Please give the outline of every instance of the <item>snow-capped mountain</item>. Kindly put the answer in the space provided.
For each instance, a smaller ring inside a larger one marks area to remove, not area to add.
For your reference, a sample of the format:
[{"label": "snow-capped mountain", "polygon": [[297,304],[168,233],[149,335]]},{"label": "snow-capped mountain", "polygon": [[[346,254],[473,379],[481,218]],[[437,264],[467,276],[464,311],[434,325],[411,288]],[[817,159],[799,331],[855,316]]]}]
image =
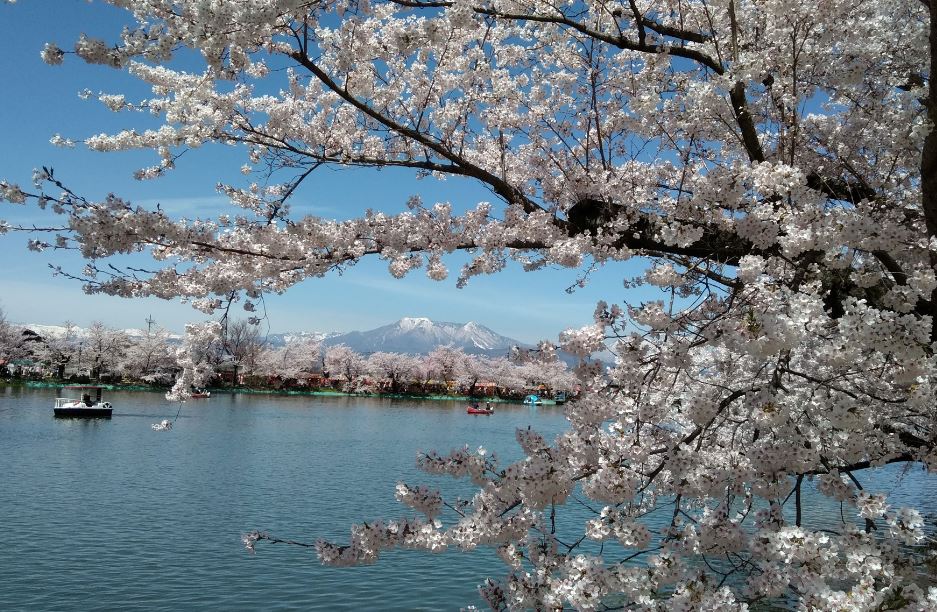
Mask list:
[{"label": "snow-capped mountain", "polygon": [[[60,338],[65,336],[67,331],[65,326],[57,325],[50,325],[26,323],[27,324],[18,324],[19,327],[30,330],[42,337],[51,337]],[[136,328],[126,328],[128,329],[119,330],[133,340],[145,337],[148,333],[144,330]],[[89,335],[89,329],[75,326],[71,330],[72,336],[77,339],[86,339]],[[167,338],[171,342],[181,342],[183,336],[179,334],[169,333]]]},{"label": "snow-capped mountain", "polygon": [[[424,317],[405,317],[394,323],[369,330],[346,332],[294,331],[261,335],[268,347],[279,348],[292,343],[318,339],[325,347],[343,344],[362,355],[377,352],[389,352],[413,354],[427,354],[439,346],[450,346],[461,349],[470,354],[494,356],[507,356],[513,346],[528,347],[525,343],[499,334],[487,327],[476,322],[460,323],[435,321]],[[23,328],[32,330],[40,336],[61,337],[65,335],[66,327],[57,325],[23,324]],[[123,329],[124,333],[133,341],[146,336],[145,329]],[[87,328],[74,327],[71,332],[74,338],[80,340],[86,339],[89,334]],[[176,344],[182,341],[182,334],[169,334],[169,343]]]},{"label": "snow-capped mountain", "polygon": [[33,324],[19,324],[19,326],[25,330],[31,330],[36,334],[43,337],[63,337],[66,332],[65,326]]},{"label": "snow-capped mountain", "polygon": [[309,340],[313,340],[324,341],[340,334],[336,332],[300,331],[298,332],[272,333],[265,335],[266,342],[271,346],[277,348],[296,342],[303,342]]},{"label": "snow-capped mountain", "polygon": [[524,346],[521,342],[499,334],[484,326],[474,322],[463,323],[439,322],[422,317],[405,317],[395,323],[366,331],[356,331],[335,335],[324,339],[324,345],[329,346],[344,344],[359,353],[369,353],[377,351],[416,354],[425,354],[440,346],[450,345],[471,354],[506,355],[512,346]]},{"label": "snow-capped mountain", "polygon": [[[301,332],[272,333],[263,337],[270,346],[277,348],[293,342],[299,342],[311,339],[316,340],[323,340],[338,334],[334,332],[300,331]],[[66,327],[59,325],[27,324],[21,324],[20,327],[31,330],[40,336],[62,338],[66,333]],[[145,329],[129,328],[120,330],[133,341],[144,337],[148,334]],[[78,340],[86,339],[89,335],[89,329],[75,326],[71,331],[72,337]],[[167,340],[172,344],[182,343],[184,335],[169,332]]]}]

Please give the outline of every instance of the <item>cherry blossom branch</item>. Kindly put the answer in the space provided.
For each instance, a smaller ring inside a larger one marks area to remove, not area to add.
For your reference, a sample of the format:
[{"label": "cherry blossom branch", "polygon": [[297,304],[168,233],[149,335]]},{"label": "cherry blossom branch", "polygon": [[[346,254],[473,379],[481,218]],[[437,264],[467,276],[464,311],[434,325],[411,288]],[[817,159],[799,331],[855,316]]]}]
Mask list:
[{"label": "cherry blossom branch", "polygon": [[476,178],[489,185],[507,202],[521,205],[527,213],[543,210],[520,191],[500,178],[456,155],[453,151],[416,130],[402,125],[387,117],[351,95],[346,88],[340,86],[323,70],[304,53],[294,52],[289,55],[309,71],[326,86],[364,114],[402,135],[423,145],[461,168],[465,175]]}]

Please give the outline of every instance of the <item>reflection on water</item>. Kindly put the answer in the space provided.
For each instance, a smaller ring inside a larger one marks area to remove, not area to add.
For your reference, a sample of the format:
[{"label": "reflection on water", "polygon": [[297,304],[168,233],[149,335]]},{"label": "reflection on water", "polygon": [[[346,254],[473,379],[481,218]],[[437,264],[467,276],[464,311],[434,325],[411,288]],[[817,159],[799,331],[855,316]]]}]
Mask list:
[{"label": "reflection on water", "polygon": [[[324,538],[347,542],[350,523],[409,514],[393,497],[396,481],[442,485],[447,492],[470,495],[472,486],[422,474],[413,467],[416,451],[482,445],[508,460],[519,456],[514,429],[529,426],[549,436],[566,428],[561,409],[500,406],[494,417],[470,417],[461,403],[352,398],[213,394],[211,399],[186,403],[171,432],[153,432],[150,424],[175,417],[177,410],[158,393],[110,392],[107,398],[115,407],[111,421],[53,419],[54,389],[0,388],[0,514],[6,534],[0,556],[0,610],[105,609],[183,610],[188,609],[456,609],[465,604],[481,604],[475,588],[486,576],[504,574],[504,566],[491,551],[434,555],[403,550],[385,554],[375,566],[337,569],[319,566],[313,552],[298,548],[260,546],[253,557],[240,546],[240,535],[254,528],[306,541]],[[914,471],[899,481],[893,472],[868,486],[873,492],[894,489],[896,497],[909,504],[934,503],[935,484]],[[563,528],[580,532],[589,510],[571,503]],[[838,507],[819,511],[838,518]],[[670,520],[665,510],[657,521]]]}]

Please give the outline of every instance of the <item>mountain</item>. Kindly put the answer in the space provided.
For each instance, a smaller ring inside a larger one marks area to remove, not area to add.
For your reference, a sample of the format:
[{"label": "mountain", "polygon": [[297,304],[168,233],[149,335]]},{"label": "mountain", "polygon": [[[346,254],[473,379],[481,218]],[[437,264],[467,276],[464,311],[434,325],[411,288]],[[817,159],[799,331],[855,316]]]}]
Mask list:
[{"label": "mountain", "polygon": [[425,354],[440,346],[448,345],[463,349],[466,353],[493,356],[502,356],[507,355],[512,346],[524,346],[521,342],[499,334],[484,326],[474,322],[463,323],[438,322],[422,317],[405,317],[395,323],[366,331],[356,331],[334,335],[323,340],[324,345],[329,346],[344,344],[359,353],[366,354],[380,351],[415,354]]},{"label": "mountain", "polygon": [[328,339],[339,335],[338,332],[299,331],[301,332],[270,333],[264,336],[268,344],[275,348],[279,348],[291,343],[312,340],[326,341]]},{"label": "mountain", "polygon": [[[26,323],[28,324],[16,324],[21,328],[30,330],[39,335],[45,337],[55,337],[60,338],[65,336],[66,330],[65,326],[55,325],[49,325]],[[134,340],[145,337],[147,333],[145,330],[134,328],[120,330],[132,340]],[[89,329],[76,326],[72,328],[73,337],[80,340],[87,339],[89,335]],[[181,342],[183,335],[172,333],[168,333],[168,341],[171,343]]]},{"label": "mountain", "polygon": [[[427,354],[439,346],[451,346],[461,349],[469,354],[493,356],[507,356],[513,346],[527,348],[531,346],[515,339],[498,334],[489,328],[475,322],[461,323],[439,322],[423,317],[405,317],[394,323],[370,330],[341,333],[334,332],[300,331],[266,334],[265,338],[269,347],[279,348],[291,343],[309,340],[320,340],[325,347],[343,344],[362,355],[378,352],[389,352],[413,354]],[[63,337],[65,331],[64,326],[33,324],[25,324],[20,327],[31,329],[41,336]],[[145,336],[145,331],[137,329],[124,329],[124,333],[134,340]],[[572,366],[578,361],[574,356],[558,351],[559,358]],[[87,339],[88,330],[75,327],[73,331],[77,339]],[[168,339],[171,344],[178,344],[183,340],[180,334],[170,334]]]}]

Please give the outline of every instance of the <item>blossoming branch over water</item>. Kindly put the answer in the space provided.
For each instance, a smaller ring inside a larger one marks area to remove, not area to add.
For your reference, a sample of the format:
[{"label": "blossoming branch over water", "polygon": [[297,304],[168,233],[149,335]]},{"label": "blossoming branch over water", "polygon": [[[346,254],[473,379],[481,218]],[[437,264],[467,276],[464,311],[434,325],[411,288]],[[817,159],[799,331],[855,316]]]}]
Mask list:
[{"label": "blossoming branch over water", "polygon": [[[643,261],[647,270],[625,279],[625,288],[652,287],[660,299],[627,296],[624,307],[598,303],[591,324],[561,334],[558,347],[582,356],[611,345],[614,363],[583,362],[577,369],[583,396],[568,406],[569,430],[550,441],[520,431],[523,459],[506,465],[467,449],[420,455],[421,469],[471,481],[476,491],[465,503],[441,501],[453,524],[438,519],[435,493],[410,484],[397,491],[402,501],[434,516],[354,525],[349,544],[316,543],[320,559],[331,564],[373,563],[384,548],[496,547],[507,572],[480,589],[493,609],[601,609],[607,600],[646,610],[743,610],[780,595],[803,609],[935,609],[937,589],[918,586],[919,557],[906,552],[925,537],[920,513],[862,485],[868,470],[898,462],[937,471],[937,131],[937,2],[829,0],[817,5],[786,0],[707,2],[669,0],[583,3],[404,1],[310,3],[281,0],[229,3],[120,1],[136,24],[115,35],[117,45],[83,35],[68,49],[50,44],[42,54],[49,63],[68,65],[72,57],[121,70],[152,88],[143,100],[104,93],[98,100],[113,113],[145,109],[163,123],[90,136],[82,142],[93,151],[153,150],[155,163],[136,172],[139,179],[159,178],[191,158],[182,154],[212,143],[244,146],[246,160],[221,187],[236,214],[192,220],[134,206],[116,194],[97,201],[70,192],[49,170],[36,173],[34,190],[0,182],[0,197],[16,205],[33,204],[66,222],[49,224],[50,240],[31,239],[33,250],[75,248],[89,263],[81,275],[87,291],[130,297],[178,297],[225,319],[237,303],[257,322],[263,297],[378,255],[398,279],[421,267],[434,281],[448,278],[448,255],[466,254],[456,284],[518,264],[529,272],[549,266],[582,270],[573,287],[587,283],[594,267]],[[465,207],[413,197],[397,215],[378,208],[344,221],[292,216],[289,203],[322,166],[410,168],[415,177],[470,179],[489,188],[491,199]],[[558,536],[554,519],[573,502],[594,515],[573,539]],[[839,522],[822,527],[804,490],[812,487],[843,507]],[[194,342],[174,399],[204,376]],[[628,547],[617,559],[587,550],[590,540]],[[642,520],[654,511],[671,517],[663,533],[649,533]],[[123,259],[142,250],[153,256],[151,270]],[[251,551],[258,541],[288,542],[256,531],[244,541]],[[181,46],[202,60],[196,68],[174,56]],[[192,339],[218,335],[211,325],[190,329]],[[42,228],[8,226],[4,230],[42,233]],[[246,185],[241,172],[261,174]]]}]

